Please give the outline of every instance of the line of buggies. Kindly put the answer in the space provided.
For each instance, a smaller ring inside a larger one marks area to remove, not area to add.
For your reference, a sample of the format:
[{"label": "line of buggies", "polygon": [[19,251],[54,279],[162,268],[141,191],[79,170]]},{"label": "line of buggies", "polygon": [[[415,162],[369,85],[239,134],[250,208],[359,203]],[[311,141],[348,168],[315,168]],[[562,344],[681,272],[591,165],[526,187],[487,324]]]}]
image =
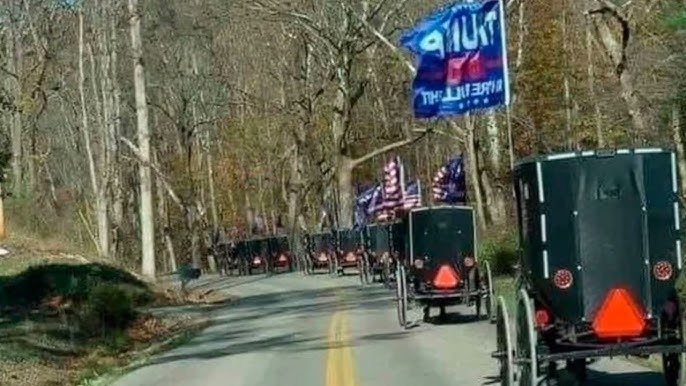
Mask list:
[{"label": "line of buggies", "polygon": [[308,236],[308,252],[314,267],[333,273],[355,266],[362,272],[367,268],[395,281],[397,313],[400,324],[405,329],[414,323],[408,318],[408,307],[423,307],[423,318],[428,319],[432,307],[439,307],[443,316],[446,307],[455,304],[474,305],[477,316],[485,316],[496,325],[497,347],[492,356],[499,362],[500,384],[525,386],[567,384],[583,384],[587,377],[587,366],[599,357],[660,355],[667,386],[686,386],[686,350],[683,303],[677,294],[676,281],[682,269],[680,192],[675,153],[657,148],[638,149],[603,151],[582,151],[533,157],[520,161],[513,171],[520,249],[517,270],[515,312],[511,318],[505,297],[495,297],[491,270],[487,262],[478,259],[474,210],[467,206],[440,206],[413,208],[393,223],[367,226],[363,232],[342,231]]},{"label": "line of buggies", "polygon": [[676,153],[657,148],[573,152],[533,157],[519,161],[513,172],[520,248],[517,266],[515,312],[511,319],[505,297],[495,298],[491,271],[487,261],[478,262],[473,211],[470,207],[448,206],[416,208],[405,214],[396,229],[399,239],[396,294],[399,321],[402,326],[408,327],[408,303],[423,307],[425,320],[431,307],[439,307],[444,315],[445,306],[459,303],[475,305],[477,316],[486,315],[496,326],[497,347],[493,355],[500,364],[500,384],[525,386],[546,385],[583,385],[588,378],[587,366],[602,357],[660,355],[667,386],[686,386],[686,348],[683,301],[678,295],[676,283],[682,268],[680,187]]},{"label": "line of buggies", "polygon": [[[306,268],[314,273],[328,273],[334,275],[344,275],[353,272],[358,274],[362,283],[378,280],[388,285],[394,279],[395,263],[393,229],[397,226],[397,222],[371,224],[359,230],[344,229],[307,234],[303,237]],[[223,243],[215,246],[215,250],[211,252],[217,258],[221,273],[229,275],[245,275],[286,272],[294,271],[295,260],[292,246],[287,235],[275,236],[240,240],[233,243]]]}]

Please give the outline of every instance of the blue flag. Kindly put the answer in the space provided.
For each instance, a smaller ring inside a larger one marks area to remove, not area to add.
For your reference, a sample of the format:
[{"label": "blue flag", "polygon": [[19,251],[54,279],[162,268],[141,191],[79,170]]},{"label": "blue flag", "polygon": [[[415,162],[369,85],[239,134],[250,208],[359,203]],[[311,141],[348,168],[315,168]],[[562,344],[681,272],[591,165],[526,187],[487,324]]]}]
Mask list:
[{"label": "blue flag", "polygon": [[371,209],[377,196],[377,192],[380,191],[381,185],[376,184],[358,194],[355,200],[354,221],[354,229],[358,230],[365,226],[368,222],[368,219],[373,212]]},{"label": "blue flag", "polygon": [[469,112],[509,105],[510,92],[509,85],[505,23],[505,14],[502,0],[487,0],[482,2],[466,3],[456,3],[440,10],[423,19],[412,29],[401,35],[400,44],[417,56],[419,63],[413,85],[414,112],[417,118],[425,118],[458,116]]},{"label": "blue flag", "polygon": [[466,204],[467,198],[466,175],[465,176],[463,156],[460,156],[450,159],[447,164],[441,167],[434,178],[433,183],[433,196],[435,201],[451,204]]}]

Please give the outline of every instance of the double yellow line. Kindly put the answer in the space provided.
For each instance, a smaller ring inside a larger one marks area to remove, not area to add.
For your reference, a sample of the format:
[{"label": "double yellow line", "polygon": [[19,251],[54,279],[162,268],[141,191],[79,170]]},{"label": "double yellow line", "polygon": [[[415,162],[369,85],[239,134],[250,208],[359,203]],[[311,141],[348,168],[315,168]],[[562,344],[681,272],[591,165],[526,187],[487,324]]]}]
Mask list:
[{"label": "double yellow line", "polygon": [[355,371],[355,365],[351,346],[352,342],[352,338],[350,330],[350,321],[348,315],[343,311],[339,311],[334,314],[330,323],[327,342],[328,344],[326,380],[326,386],[358,386],[357,377]]}]

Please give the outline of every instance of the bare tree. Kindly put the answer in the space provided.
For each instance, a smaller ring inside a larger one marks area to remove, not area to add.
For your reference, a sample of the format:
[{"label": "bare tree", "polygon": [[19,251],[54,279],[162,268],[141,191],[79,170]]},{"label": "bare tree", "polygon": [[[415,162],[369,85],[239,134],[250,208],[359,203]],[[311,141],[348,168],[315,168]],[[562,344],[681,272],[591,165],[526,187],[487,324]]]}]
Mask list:
[{"label": "bare tree", "polygon": [[147,105],[145,75],[143,61],[143,49],[141,35],[141,18],[137,0],[129,0],[128,5],[130,21],[130,28],[134,73],[134,80],[137,122],[138,146],[140,157],[139,173],[140,183],[140,210],[142,257],[142,273],[153,280],[156,274],[155,263],[154,226],[152,194],[152,179],[150,165],[150,135],[148,125],[148,110]]}]

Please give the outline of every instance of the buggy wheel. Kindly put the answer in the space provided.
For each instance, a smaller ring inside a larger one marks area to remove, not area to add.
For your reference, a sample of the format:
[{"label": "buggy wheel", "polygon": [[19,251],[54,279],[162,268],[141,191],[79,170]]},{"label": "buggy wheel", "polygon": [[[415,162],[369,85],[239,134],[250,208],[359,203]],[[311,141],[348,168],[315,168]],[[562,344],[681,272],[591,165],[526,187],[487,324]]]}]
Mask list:
[{"label": "buggy wheel", "polygon": [[358,271],[358,275],[360,279],[360,284],[363,285],[365,284],[365,278],[364,265],[362,260],[360,259],[359,258],[357,263]]},{"label": "buggy wheel", "polygon": [[536,346],[537,342],[537,335],[534,327],[532,307],[532,301],[528,294],[524,289],[520,289],[518,298],[518,302],[516,318],[517,336],[517,358],[520,369],[519,376],[519,386],[536,386],[538,365],[537,360]]},{"label": "buggy wheel", "polygon": [[495,323],[496,321],[495,308],[496,310],[496,299],[495,297],[491,271],[489,262],[485,260],[484,264],[486,277],[486,288],[487,292],[486,305],[486,314],[488,318],[491,323]]},{"label": "buggy wheel", "polygon": [[[662,354],[662,360],[663,372],[667,386],[686,386],[686,353],[674,353],[672,354]],[[685,340],[686,336],[684,335],[685,329],[682,321],[684,316],[680,315],[679,318],[679,324],[680,340],[682,345],[686,345]]]},{"label": "buggy wheel", "polygon": [[408,327],[407,326],[407,292],[406,288],[405,275],[403,267],[398,267],[397,274],[399,279],[396,284],[397,302],[397,308],[399,325],[404,328]]},{"label": "buggy wheel", "polygon": [[[483,299],[480,288],[481,286],[481,274],[479,268],[475,267],[473,270],[474,276],[473,280],[474,286],[470,289],[470,293],[477,293],[474,297],[474,302],[477,320],[480,320],[482,317]],[[471,303],[471,295],[467,293],[468,303]]]},{"label": "buggy wheel", "polygon": [[382,263],[382,271],[383,283],[385,287],[390,288],[390,263],[386,260],[385,259]]},{"label": "buggy wheel", "polygon": [[499,353],[500,371],[500,375],[501,385],[506,386],[510,386],[514,385],[514,374],[513,351],[512,340],[508,313],[504,298],[500,296],[497,301],[496,323],[497,339],[497,352]]}]

